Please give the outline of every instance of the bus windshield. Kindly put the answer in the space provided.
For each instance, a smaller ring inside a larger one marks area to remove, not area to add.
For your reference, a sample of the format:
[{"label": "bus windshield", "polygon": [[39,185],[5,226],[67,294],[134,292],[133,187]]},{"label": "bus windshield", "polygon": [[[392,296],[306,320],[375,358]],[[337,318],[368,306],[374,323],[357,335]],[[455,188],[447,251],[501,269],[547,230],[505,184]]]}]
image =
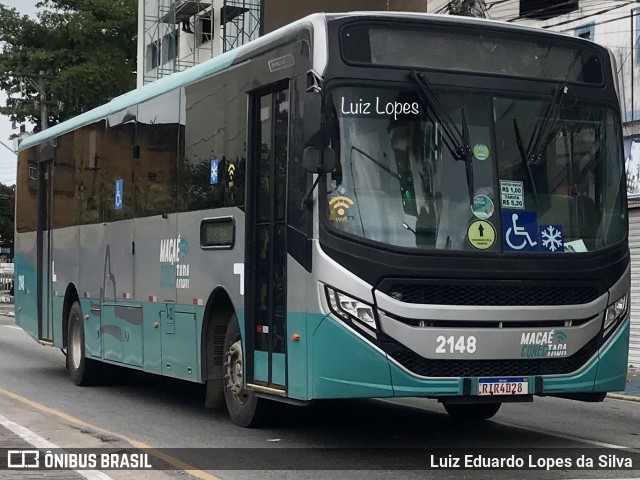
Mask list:
[{"label": "bus windshield", "polygon": [[326,215],[330,226],[342,233],[388,245],[407,248],[505,252],[589,252],[604,248],[623,240],[626,233],[623,185],[623,161],[619,143],[620,127],[613,110],[606,106],[580,103],[570,87],[565,86],[554,96],[539,97],[465,92],[433,88],[431,97],[427,99],[416,89],[392,89],[348,86],[332,89],[333,118],[332,143],[340,160],[338,168],[329,176]]}]

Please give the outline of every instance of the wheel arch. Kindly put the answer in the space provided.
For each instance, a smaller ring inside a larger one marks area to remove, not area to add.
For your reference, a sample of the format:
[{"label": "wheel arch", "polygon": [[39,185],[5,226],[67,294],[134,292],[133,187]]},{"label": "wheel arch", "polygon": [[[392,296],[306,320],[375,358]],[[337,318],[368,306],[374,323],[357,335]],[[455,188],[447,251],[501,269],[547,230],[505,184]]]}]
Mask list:
[{"label": "wheel arch", "polygon": [[228,324],[232,316],[236,310],[230,297],[225,289],[219,285],[210,295],[207,301],[203,318],[201,342],[201,363],[202,367],[201,376],[202,382],[205,383],[209,380],[223,379],[223,359],[224,341]]},{"label": "wheel arch", "polygon": [[65,349],[68,345],[68,325],[70,309],[74,302],[79,302],[79,296],[76,287],[74,283],[69,283],[66,289],[63,303],[62,320],[63,346]]}]

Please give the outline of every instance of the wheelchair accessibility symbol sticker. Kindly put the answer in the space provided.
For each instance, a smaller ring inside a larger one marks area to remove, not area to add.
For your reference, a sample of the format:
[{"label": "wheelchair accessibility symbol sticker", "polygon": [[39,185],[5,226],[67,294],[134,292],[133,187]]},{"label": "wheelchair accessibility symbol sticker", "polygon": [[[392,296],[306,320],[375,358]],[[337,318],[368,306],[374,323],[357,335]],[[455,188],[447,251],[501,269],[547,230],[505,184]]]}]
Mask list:
[{"label": "wheelchair accessibility symbol sticker", "polygon": [[537,221],[537,212],[515,211],[502,211],[502,226],[504,241],[504,251],[521,251],[528,252],[540,250],[538,235],[539,231]]}]

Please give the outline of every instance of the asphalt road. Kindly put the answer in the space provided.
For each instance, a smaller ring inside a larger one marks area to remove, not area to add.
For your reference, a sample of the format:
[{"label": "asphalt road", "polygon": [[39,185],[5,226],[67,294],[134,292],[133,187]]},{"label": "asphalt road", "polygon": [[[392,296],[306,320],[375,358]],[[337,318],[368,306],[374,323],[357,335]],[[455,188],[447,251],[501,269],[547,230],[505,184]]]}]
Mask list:
[{"label": "asphalt road", "polygon": [[[273,478],[492,478],[639,478],[640,470],[618,471],[611,469],[596,471],[559,470],[548,473],[539,470],[518,472],[508,471],[388,471],[385,466],[398,460],[393,453],[383,450],[372,460],[371,455],[362,457],[357,448],[523,448],[574,448],[589,452],[590,447],[629,447],[640,454],[640,403],[609,399],[602,403],[591,404],[548,398],[536,399],[533,403],[504,405],[493,421],[477,424],[464,424],[452,422],[438,403],[430,400],[410,399],[395,401],[371,400],[329,402],[305,408],[282,405],[275,409],[272,422],[264,428],[251,430],[238,428],[229,421],[226,413],[203,408],[204,392],[202,386],[145,374],[123,374],[112,384],[93,387],[75,387],[68,379],[63,355],[59,350],[41,346],[14,325],[13,318],[0,316],[0,388],[4,389],[93,425],[161,449],[180,448],[334,448],[331,454],[336,469],[349,467],[348,471],[294,471],[296,464],[309,460],[313,450],[288,452],[292,465],[288,471],[229,470],[209,472],[222,479]],[[170,453],[191,465],[206,467],[206,451],[175,451]],[[259,458],[250,451],[225,450],[248,466],[260,466]]]}]

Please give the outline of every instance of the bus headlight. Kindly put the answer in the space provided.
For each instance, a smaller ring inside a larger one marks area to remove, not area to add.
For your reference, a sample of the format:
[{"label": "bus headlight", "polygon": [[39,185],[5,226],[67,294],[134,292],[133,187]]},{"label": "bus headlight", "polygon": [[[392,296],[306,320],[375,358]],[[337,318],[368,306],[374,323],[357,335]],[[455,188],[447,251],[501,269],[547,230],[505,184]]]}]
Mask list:
[{"label": "bus headlight", "polygon": [[604,330],[606,336],[608,330],[618,322],[622,318],[626,315],[627,311],[628,303],[628,296],[626,293],[625,295],[612,304],[608,307],[605,313],[604,324]]},{"label": "bus headlight", "polygon": [[361,301],[350,297],[327,286],[326,291],[328,302],[330,309],[335,315],[344,320],[363,330],[370,335],[376,337],[374,332],[377,328],[376,324],[374,311],[372,306]]}]

